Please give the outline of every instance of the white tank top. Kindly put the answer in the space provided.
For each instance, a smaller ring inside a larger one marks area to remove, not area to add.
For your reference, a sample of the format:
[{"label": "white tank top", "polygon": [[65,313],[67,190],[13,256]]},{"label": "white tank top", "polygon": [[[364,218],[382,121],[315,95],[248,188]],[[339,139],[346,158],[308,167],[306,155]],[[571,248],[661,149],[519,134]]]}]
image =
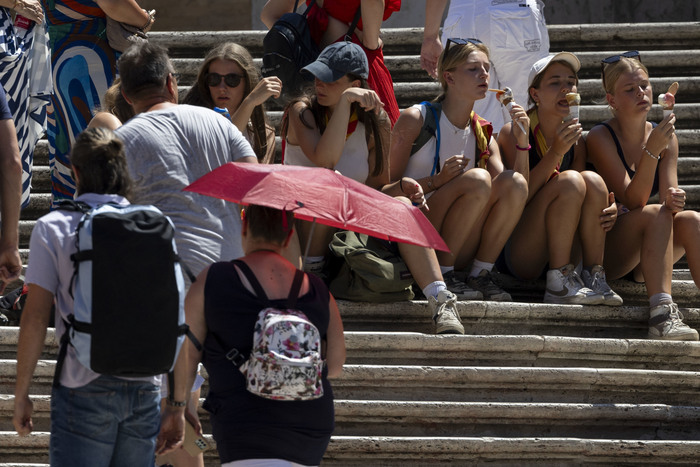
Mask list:
[{"label": "white tank top", "polygon": [[[345,142],[341,156],[334,168],[343,175],[353,179],[361,183],[365,183],[369,175],[369,152],[365,137],[365,127],[362,122],[358,122],[355,131],[349,136]],[[300,146],[290,144],[287,140],[284,156],[284,165],[296,165],[310,167],[316,166],[303,152]]]},{"label": "white tank top", "polygon": [[[454,155],[465,155],[469,160],[465,169],[475,168],[476,141],[471,126],[461,129],[454,126],[442,111],[439,119],[440,131],[439,168],[443,166],[446,160]],[[427,141],[425,145],[411,156],[403,176],[419,179],[431,175],[435,157],[436,141],[435,137]],[[411,107],[418,108],[424,121],[426,112],[431,111],[421,104],[417,104]]]}]

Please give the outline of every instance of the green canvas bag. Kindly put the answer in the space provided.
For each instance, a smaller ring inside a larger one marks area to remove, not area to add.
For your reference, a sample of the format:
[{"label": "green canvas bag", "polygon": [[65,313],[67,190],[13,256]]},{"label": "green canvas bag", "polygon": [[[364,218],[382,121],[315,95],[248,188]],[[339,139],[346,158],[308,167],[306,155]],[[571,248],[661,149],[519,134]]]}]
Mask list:
[{"label": "green canvas bag", "polygon": [[329,289],[335,298],[356,301],[379,302],[388,302],[410,300],[414,298],[414,294],[411,288],[413,281],[411,274],[403,260],[386,246],[384,242],[375,238],[349,231],[340,231],[334,234],[330,247],[334,255],[344,260],[335,278],[330,282]]}]

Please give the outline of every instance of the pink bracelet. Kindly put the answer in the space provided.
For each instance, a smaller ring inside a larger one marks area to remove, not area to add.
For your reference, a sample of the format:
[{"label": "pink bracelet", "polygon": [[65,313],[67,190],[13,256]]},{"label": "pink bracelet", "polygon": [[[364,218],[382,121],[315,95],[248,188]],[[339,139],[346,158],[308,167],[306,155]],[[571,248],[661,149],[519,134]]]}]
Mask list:
[{"label": "pink bracelet", "polygon": [[516,144],[515,146],[517,150],[522,151],[529,151],[531,149],[531,145],[529,143],[528,146],[525,148],[521,147]]}]

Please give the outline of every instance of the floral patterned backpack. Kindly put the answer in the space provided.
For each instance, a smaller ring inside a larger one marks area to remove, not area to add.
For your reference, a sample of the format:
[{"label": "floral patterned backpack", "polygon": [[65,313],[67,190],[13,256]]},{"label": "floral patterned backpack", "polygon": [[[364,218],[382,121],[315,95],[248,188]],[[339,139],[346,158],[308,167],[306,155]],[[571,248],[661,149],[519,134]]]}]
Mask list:
[{"label": "floral patterned backpack", "polygon": [[272,307],[267,296],[249,266],[241,261],[233,261],[246,276],[256,294],[267,305],[259,313],[254,329],[253,344],[250,354],[247,359],[234,348],[225,355],[234,363],[245,376],[248,391],[263,398],[286,401],[313,400],[323,396],[322,373],[324,364],[321,353],[321,336],[319,331],[303,312],[294,309],[304,275],[304,271],[297,271],[291,287],[286,310],[282,310]]}]

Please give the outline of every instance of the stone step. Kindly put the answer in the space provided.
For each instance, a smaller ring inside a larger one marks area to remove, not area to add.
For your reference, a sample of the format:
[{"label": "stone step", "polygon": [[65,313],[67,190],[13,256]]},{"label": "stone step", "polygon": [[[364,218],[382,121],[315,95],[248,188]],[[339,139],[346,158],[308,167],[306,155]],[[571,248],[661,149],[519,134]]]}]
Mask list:
[{"label": "stone step", "polygon": [[[664,76],[696,76],[700,62],[700,50],[670,50],[664,51],[653,49],[651,50],[639,50],[644,64],[649,70],[651,76],[659,77]],[[385,55],[385,63],[395,83],[402,82],[433,81],[420,65],[420,49],[415,54],[407,55]],[[573,50],[568,50],[575,52],[581,63],[581,69],[578,73],[580,79],[600,79],[601,70],[600,66],[602,60],[611,55],[610,51],[600,51],[580,52]],[[173,63],[177,71],[178,84],[190,86],[194,83],[203,60],[203,55],[193,54],[187,57],[174,58]],[[259,55],[254,55],[254,61],[258,69],[262,66],[262,60]],[[558,51],[551,48],[552,52]]]},{"label": "stone step", "polygon": [[[670,23],[653,23],[583,24],[569,24],[551,25],[547,26],[551,51],[567,50],[572,51],[612,51],[616,52],[628,50],[675,50],[696,49],[700,43],[700,34],[696,22]],[[168,48],[171,56],[176,57],[204,56],[208,50],[220,43],[232,41],[244,46],[255,56],[262,56],[262,45],[265,31],[192,31],[180,32],[154,31],[149,34],[150,40]],[[382,30],[385,56],[400,55],[419,55],[422,42],[423,28],[387,28]]]},{"label": "stone step", "polygon": [[[400,466],[438,465],[457,462],[463,465],[478,465],[484,463],[495,465],[513,465],[515,458],[518,465],[528,466],[549,463],[560,465],[580,464],[595,465],[658,465],[662,464],[697,465],[697,453],[700,448],[700,441],[680,441],[624,439],[585,439],[561,437],[544,438],[532,437],[513,438],[491,437],[333,436],[324,458],[323,465],[365,466],[369,465]],[[31,466],[48,465],[49,432],[37,432],[25,437],[19,437],[13,432],[0,432],[0,467],[12,465]],[[205,463],[207,467],[217,465],[218,457],[214,450],[205,452]]]},{"label": "stone step", "polygon": [[[662,440],[697,440],[700,420],[700,407],[657,404],[599,404],[577,403],[568,404],[548,403],[406,401],[380,400],[373,401],[335,400],[335,436],[441,436],[536,437],[617,438],[623,435],[630,438]],[[32,396],[34,431],[50,431],[50,396]],[[13,431],[12,421],[14,396],[0,396],[0,431]],[[200,406],[199,415],[205,433],[210,433],[209,413]]]},{"label": "stone step", "polygon": [[[667,342],[642,339],[590,338],[550,335],[497,335],[438,335],[387,330],[345,331],[348,364],[363,365],[367,364],[460,366],[547,367],[555,368],[572,367],[644,369],[653,370],[673,370],[681,368],[685,371],[700,371],[700,342]],[[6,363],[15,360],[19,328],[12,326],[0,327],[0,357]],[[58,346],[54,329],[49,327],[41,359],[48,362],[55,361]],[[0,372],[5,382],[14,377],[13,366],[9,365]]]},{"label": "stone step", "polygon": [[[473,366],[368,365],[346,364],[342,376],[333,381],[334,397],[338,399],[363,400],[432,400],[470,402],[532,402],[612,404],[627,403],[683,405],[697,404],[697,394],[700,389],[700,372],[684,371],[600,368],[513,367]],[[55,364],[54,360],[39,360],[33,379],[32,394],[49,395]],[[13,394],[16,360],[0,360],[0,394]]]}]

